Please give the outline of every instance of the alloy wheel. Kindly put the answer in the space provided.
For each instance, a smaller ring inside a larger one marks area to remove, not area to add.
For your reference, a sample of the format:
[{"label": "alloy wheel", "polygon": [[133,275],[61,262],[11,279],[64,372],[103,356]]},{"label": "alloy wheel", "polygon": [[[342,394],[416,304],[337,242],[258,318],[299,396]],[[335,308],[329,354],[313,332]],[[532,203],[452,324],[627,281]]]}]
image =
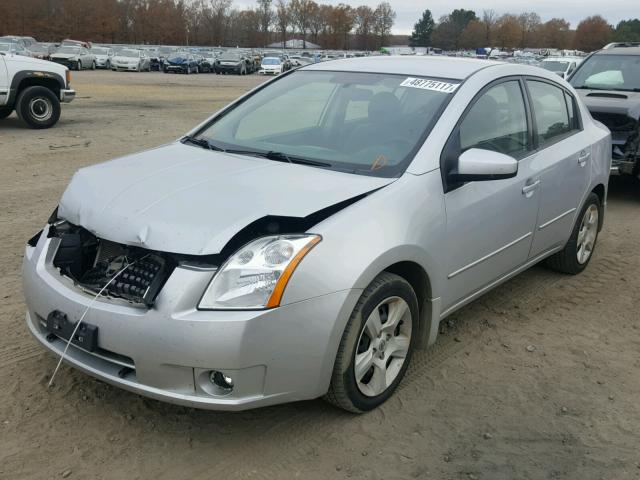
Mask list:
[{"label": "alloy wheel", "polygon": [[413,318],[409,306],[405,300],[394,295],[384,300],[371,312],[366,321],[357,344],[354,365],[354,373],[358,388],[363,395],[373,397],[380,395],[392,384],[400,372],[408,354],[411,339]]},{"label": "alloy wheel", "polygon": [[580,264],[584,264],[589,260],[594,248],[598,230],[599,211],[597,205],[591,204],[584,213],[581,223],[577,238],[577,259]]}]

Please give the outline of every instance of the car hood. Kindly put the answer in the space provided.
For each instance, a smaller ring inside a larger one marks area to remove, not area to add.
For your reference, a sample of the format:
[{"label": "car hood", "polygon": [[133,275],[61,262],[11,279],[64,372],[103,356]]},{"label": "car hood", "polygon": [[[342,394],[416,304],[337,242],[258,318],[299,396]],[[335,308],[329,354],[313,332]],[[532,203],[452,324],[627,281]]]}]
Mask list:
[{"label": "car hood", "polygon": [[140,59],[135,57],[117,56],[113,56],[113,61],[121,62],[126,63],[137,63]]},{"label": "car hood", "polygon": [[601,90],[579,89],[578,93],[590,112],[595,113],[614,113],[628,116],[640,121],[640,92],[635,92],[611,90]]},{"label": "car hood", "polygon": [[275,216],[304,217],[323,209],[390,184],[394,179],[359,175],[333,171],[320,168],[215,152],[177,142],[172,144],[80,170],[76,173],[63,195],[58,210],[59,217],[93,232],[98,237],[120,243],[142,246],[154,250],[196,255],[218,254],[228,241],[243,228],[254,221],[269,215]]},{"label": "car hood", "polygon": [[76,58],[80,56],[80,54],[78,53],[69,54],[65,53],[55,53],[51,55],[50,54],[50,58],[58,58],[63,59]]}]

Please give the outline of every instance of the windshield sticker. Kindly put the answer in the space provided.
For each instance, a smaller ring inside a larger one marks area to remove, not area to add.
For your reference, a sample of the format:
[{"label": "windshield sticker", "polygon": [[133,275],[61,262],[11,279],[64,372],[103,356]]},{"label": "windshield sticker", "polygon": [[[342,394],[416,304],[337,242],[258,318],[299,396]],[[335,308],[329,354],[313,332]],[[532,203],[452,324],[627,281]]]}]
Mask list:
[{"label": "windshield sticker", "polygon": [[400,84],[401,87],[408,87],[441,92],[446,93],[452,93],[458,88],[459,84],[455,84],[433,80],[429,80],[418,78],[409,77]]}]

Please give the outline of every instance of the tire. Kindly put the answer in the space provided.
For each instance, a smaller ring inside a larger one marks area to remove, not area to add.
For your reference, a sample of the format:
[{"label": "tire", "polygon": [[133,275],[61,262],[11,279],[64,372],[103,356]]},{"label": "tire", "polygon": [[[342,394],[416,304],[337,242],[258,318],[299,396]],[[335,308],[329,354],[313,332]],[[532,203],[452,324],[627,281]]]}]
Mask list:
[{"label": "tire", "polygon": [[82,69],[82,63],[81,61],[77,61],[76,68],[77,71],[81,71]]},{"label": "tire", "polygon": [[586,268],[592,257],[596,244],[599,231],[602,224],[602,208],[599,197],[593,191],[587,198],[577,218],[570,237],[563,250],[546,259],[546,265],[552,269],[564,273],[574,275],[580,273]]},{"label": "tire", "polygon": [[0,120],[7,118],[13,111],[13,109],[9,107],[0,107]]},{"label": "tire", "polygon": [[[337,353],[329,389],[324,398],[330,403],[349,412],[360,413],[374,409],[391,397],[406,372],[418,338],[418,318],[419,313],[417,297],[411,285],[400,276],[384,271],[365,289],[357,303],[344,331]],[[356,356],[364,360],[362,373],[356,374]],[[381,323],[370,321],[376,317],[376,310]],[[398,350],[395,356],[390,352],[394,345]],[[379,329],[372,328],[372,324],[380,325]],[[392,317],[399,318],[399,322],[394,321]],[[371,335],[374,330],[381,333]],[[395,323],[387,326],[390,321]]]},{"label": "tire", "polygon": [[56,124],[59,119],[61,111],[60,103],[56,95],[50,89],[40,86],[33,86],[25,89],[19,93],[16,103],[16,113],[30,128],[39,129],[49,128]]},{"label": "tire", "polygon": [[96,69],[96,62],[94,62],[96,61],[92,62],[92,65],[91,69],[94,70]]},{"label": "tire", "polygon": [[111,69],[111,66],[110,61],[107,61],[106,65],[106,69],[109,70]]}]

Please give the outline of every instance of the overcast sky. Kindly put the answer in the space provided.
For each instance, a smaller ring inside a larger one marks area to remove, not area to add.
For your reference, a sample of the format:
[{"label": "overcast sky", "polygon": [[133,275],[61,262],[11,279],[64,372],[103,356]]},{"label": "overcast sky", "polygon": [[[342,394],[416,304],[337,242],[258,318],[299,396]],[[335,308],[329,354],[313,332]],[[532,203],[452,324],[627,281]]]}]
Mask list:
[{"label": "overcast sky", "polygon": [[[498,14],[507,13],[520,13],[524,11],[535,11],[540,15],[543,21],[556,17],[564,18],[571,23],[572,28],[576,27],[580,20],[591,15],[600,14],[615,26],[619,21],[625,19],[636,18],[640,16],[640,0],[491,0],[431,0],[427,1],[405,0],[388,0],[397,14],[396,22],[394,26],[394,34],[410,34],[416,21],[420,18],[423,11],[428,8],[436,19],[456,8],[462,8],[474,10],[479,17],[484,9],[494,9]],[[326,0],[315,0],[319,3],[328,3],[336,5],[340,3],[344,3],[354,6],[364,4],[374,7],[383,0]],[[235,0],[234,5],[241,8],[255,6],[255,1],[249,0]]]}]

